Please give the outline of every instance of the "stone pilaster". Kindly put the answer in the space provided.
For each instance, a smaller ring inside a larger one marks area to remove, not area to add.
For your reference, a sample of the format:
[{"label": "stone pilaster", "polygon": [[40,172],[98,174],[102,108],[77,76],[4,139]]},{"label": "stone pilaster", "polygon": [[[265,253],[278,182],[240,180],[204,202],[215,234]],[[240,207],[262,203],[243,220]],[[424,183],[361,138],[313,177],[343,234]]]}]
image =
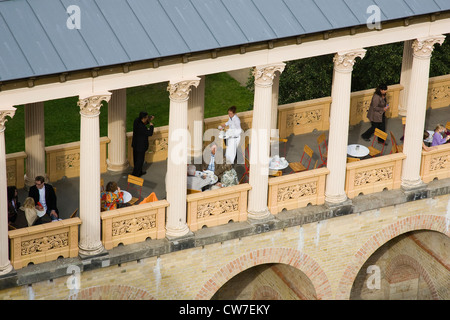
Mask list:
[{"label": "stone pilaster", "polygon": [[24,108],[25,114],[25,151],[27,155],[26,164],[25,183],[27,187],[34,185],[36,176],[42,176],[46,177],[45,165],[46,161],[45,146],[45,127],[44,106],[44,102],[37,102],[39,103],[26,104]]},{"label": "stone pilaster", "polygon": [[281,74],[285,67],[284,63],[270,65],[258,66],[254,68],[253,74],[255,78],[255,84],[254,103],[252,127],[250,154],[250,167],[249,182],[252,188],[249,192],[248,205],[248,218],[253,219],[262,219],[267,218],[270,214],[267,205],[270,144],[272,109],[273,104],[272,93],[273,82],[277,72]]},{"label": "stone pilaster", "polygon": [[129,165],[126,154],[127,149],[126,130],[126,118],[127,114],[126,101],[126,89],[121,89],[112,91],[111,99],[108,104],[108,137],[110,141],[108,148],[107,168],[111,171],[117,171],[119,172],[125,170]]},{"label": "stone pilaster", "polygon": [[201,76],[199,84],[197,87],[193,87],[190,93],[188,103],[188,130],[191,138],[190,145],[190,154],[194,159],[193,163],[200,164],[202,163],[203,135],[204,110],[205,94],[205,76]]},{"label": "stone pilaster", "polygon": [[169,131],[168,152],[166,182],[166,188],[167,200],[170,204],[167,209],[166,236],[175,238],[183,236],[190,232],[187,225],[186,208],[187,180],[187,161],[190,156],[188,152],[188,115],[188,102],[191,86],[199,86],[200,78],[195,79],[170,82],[168,88],[170,100],[169,123]]},{"label": "stone pilaster", "polygon": [[403,87],[403,89],[400,93],[399,98],[399,104],[398,111],[400,116],[406,116],[406,112],[408,104],[407,100],[408,96],[410,82],[411,72],[413,57],[413,53],[412,46],[413,40],[408,40],[404,42],[404,47],[403,52],[401,74],[400,79],[400,83]]},{"label": "stone pilaster", "polygon": [[365,55],[366,49],[358,49],[345,52],[340,52],[335,55],[333,60],[334,64],[332,91],[331,95],[332,101],[330,111],[330,123],[328,147],[327,166],[330,172],[326,180],[325,200],[330,204],[336,204],[344,202],[347,198],[345,191],[345,183],[349,120],[352,70],[357,57],[362,59]]},{"label": "stone pilaster", "polygon": [[79,189],[80,195],[80,207],[79,211],[82,222],[80,229],[79,254],[89,256],[100,254],[104,249],[101,240],[100,196],[100,140],[99,121],[100,109],[103,101],[109,102],[111,96],[110,92],[88,96],[80,96],[78,103],[80,110],[81,117],[80,140],[80,185]]},{"label": "stone pilaster", "polygon": [[7,192],[6,157],[5,138],[4,134],[5,130],[5,124],[8,117],[12,118],[14,116],[16,108],[12,107],[5,107],[7,108],[0,107],[0,275],[4,275],[12,271],[13,269],[9,259],[9,249],[8,226],[8,211]]},{"label": "stone pilaster", "polygon": [[418,39],[414,40],[412,44],[413,53],[413,57],[407,101],[408,105],[406,113],[406,120],[403,153],[407,155],[403,162],[402,175],[402,188],[408,190],[421,186],[423,182],[420,176],[420,171],[423,136],[426,112],[428,89],[430,62],[435,43],[442,44],[445,38],[443,35],[436,36]]}]

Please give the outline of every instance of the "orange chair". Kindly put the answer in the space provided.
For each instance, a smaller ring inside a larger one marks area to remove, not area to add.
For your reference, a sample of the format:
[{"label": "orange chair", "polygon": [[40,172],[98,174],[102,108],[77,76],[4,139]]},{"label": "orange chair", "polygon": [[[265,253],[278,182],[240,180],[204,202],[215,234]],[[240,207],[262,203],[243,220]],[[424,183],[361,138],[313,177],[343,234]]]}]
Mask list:
[{"label": "orange chair", "polygon": [[152,192],[151,194],[142,200],[139,204],[141,204],[153,202],[158,201],[158,199],[155,193],[156,192]]},{"label": "orange chair", "polygon": [[[383,131],[376,128],[374,134],[373,140],[372,141],[372,145],[368,147],[369,149],[369,155],[372,157],[378,156],[383,154],[384,149],[387,137],[387,133],[386,133]],[[382,147],[382,149],[380,150],[374,147],[374,143],[376,139],[377,140],[379,139],[383,140]]]},{"label": "orange chair", "polygon": [[136,189],[139,193],[139,197],[136,197],[132,196],[132,199],[128,202],[132,205],[134,204],[141,199],[141,196],[144,179],[142,178],[131,175],[128,175],[128,180],[127,191],[129,191],[132,189]]},{"label": "orange chair", "polygon": [[399,153],[403,152],[403,145],[398,145],[396,141],[396,139],[392,132],[390,131],[391,140],[392,144],[391,154],[394,153]]},{"label": "orange chair", "polygon": [[304,148],[302,156],[299,162],[294,162],[289,164],[290,167],[293,171],[290,173],[295,173],[308,170],[313,156],[313,150],[307,145],[305,145]]},{"label": "orange chair", "polygon": [[319,149],[320,157],[320,158],[322,162],[319,166],[319,168],[323,166],[326,166],[327,162],[327,142],[325,133],[322,133],[317,139]]}]

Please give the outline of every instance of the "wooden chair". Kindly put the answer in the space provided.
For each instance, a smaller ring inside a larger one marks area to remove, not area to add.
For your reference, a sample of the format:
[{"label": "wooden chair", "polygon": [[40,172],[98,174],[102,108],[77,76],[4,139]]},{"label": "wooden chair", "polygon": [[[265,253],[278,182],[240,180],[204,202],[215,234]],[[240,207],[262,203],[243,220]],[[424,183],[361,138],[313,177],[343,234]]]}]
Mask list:
[{"label": "wooden chair", "polygon": [[313,156],[313,150],[307,145],[304,146],[304,147],[302,156],[299,162],[293,162],[289,164],[290,167],[293,171],[290,173],[295,173],[308,170]]},{"label": "wooden chair", "polygon": [[11,224],[9,222],[8,226],[8,230],[16,230],[17,228]]},{"label": "wooden chair", "polygon": [[141,196],[144,179],[142,178],[131,175],[128,175],[128,178],[127,183],[128,181],[127,187],[127,191],[131,193],[130,191],[133,189],[136,189],[139,193],[139,197],[134,197],[132,194],[132,199],[128,202],[132,205],[134,204],[141,199]]},{"label": "wooden chair", "polygon": [[[374,134],[373,140],[372,141],[372,145],[368,147],[369,149],[369,155],[372,157],[378,156],[383,154],[384,149],[387,137],[387,133],[386,133],[383,131],[376,128]],[[382,147],[382,149],[380,150],[375,147],[374,146],[374,142],[379,139],[383,140]]]},{"label": "wooden chair", "polygon": [[269,170],[269,175],[275,177],[282,176],[282,171],[278,170]]},{"label": "wooden chair", "polygon": [[192,189],[187,189],[187,194],[201,193],[203,191]]},{"label": "wooden chair", "polygon": [[319,149],[320,158],[322,162],[319,166],[319,168],[323,166],[326,166],[327,162],[327,142],[325,133],[322,133],[317,139],[317,141]]},{"label": "wooden chair", "polygon": [[70,218],[72,218],[76,217],[76,216],[78,212],[78,207],[70,216]]},{"label": "wooden chair", "polygon": [[447,132],[449,132],[450,130],[450,121],[447,122],[445,127]]},{"label": "wooden chair", "polygon": [[355,162],[360,161],[360,158],[347,157],[347,163]]},{"label": "wooden chair", "polygon": [[403,145],[398,145],[396,141],[396,139],[392,132],[390,131],[391,140],[392,144],[391,154],[394,153],[399,153],[403,152]]},{"label": "wooden chair", "polygon": [[247,177],[247,183],[249,179],[250,162],[249,159],[250,150],[249,152],[249,146],[248,143],[245,149],[244,158],[244,165],[245,171],[239,182],[239,184],[243,183],[244,178]]}]

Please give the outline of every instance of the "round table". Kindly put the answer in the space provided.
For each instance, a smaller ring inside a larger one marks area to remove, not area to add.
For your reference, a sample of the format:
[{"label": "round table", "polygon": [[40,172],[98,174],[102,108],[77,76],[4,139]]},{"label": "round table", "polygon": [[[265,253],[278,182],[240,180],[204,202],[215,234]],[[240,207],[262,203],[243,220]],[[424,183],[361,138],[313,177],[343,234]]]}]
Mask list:
[{"label": "round table", "polygon": [[369,153],[369,149],[366,147],[362,145],[358,144],[352,144],[347,146],[347,154],[353,157],[360,158],[367,156]]},{"label": "round table", "polygon": [[272,170],[282,170],[288,167],[289,165],[288,161],[282,158],[280,158],[280,166],[273,166],[272,161],[273,157],[270,157],[269,160],[269,169]]}]

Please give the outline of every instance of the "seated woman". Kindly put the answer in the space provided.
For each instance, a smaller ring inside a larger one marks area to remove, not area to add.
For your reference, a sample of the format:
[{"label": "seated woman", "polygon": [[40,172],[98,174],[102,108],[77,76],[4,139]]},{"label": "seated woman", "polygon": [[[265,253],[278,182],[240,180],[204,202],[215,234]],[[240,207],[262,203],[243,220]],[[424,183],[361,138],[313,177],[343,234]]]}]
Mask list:
[{"label": "seated woman", "polygon": [[439,124],[438,124],[435,129],[434,131],[433,140],[431,146],[437,146],[446,143],[450,138],[450,136],[443,137],[443,133],[445,132],[445,128],[443,125]]},{"label": "seated woman", "polygon": [[18,192],[16,187],[14,186],[8,186],[7,189],[8,212],[8,222],[11,223],[15,222],[15,221],[17,217],[17,213],[20,207],[20,203],[18,200]]},{"label": "seated woman", "polygon": [[123,196],[123,192],[121,192],[116,182],[112,181],[110,181],[106,186],[105,191],[101,192],[101,211],[107,211],[115,209],[117,209],[119,204],[123,204],[124,202]]},{"label": "seated woman", "polygon": [[32,197],[27,197],[24,202],[20,209],[17,220],[24,221],[24,223],[17,223],[18,227],[29,227],[34,225],[38,225],[51,222],[52,220],[41,206],[42,210],[38,210],[34,200]]},{"label": "seated woman", "polygon": [[429,137],[430,135],[428,131],[426,130],[424,130],[423,140],[422,145],[422,149],[425,151],[430,151],[436,149],[436,146],[430,147],[425,144],[425,143]]}]

